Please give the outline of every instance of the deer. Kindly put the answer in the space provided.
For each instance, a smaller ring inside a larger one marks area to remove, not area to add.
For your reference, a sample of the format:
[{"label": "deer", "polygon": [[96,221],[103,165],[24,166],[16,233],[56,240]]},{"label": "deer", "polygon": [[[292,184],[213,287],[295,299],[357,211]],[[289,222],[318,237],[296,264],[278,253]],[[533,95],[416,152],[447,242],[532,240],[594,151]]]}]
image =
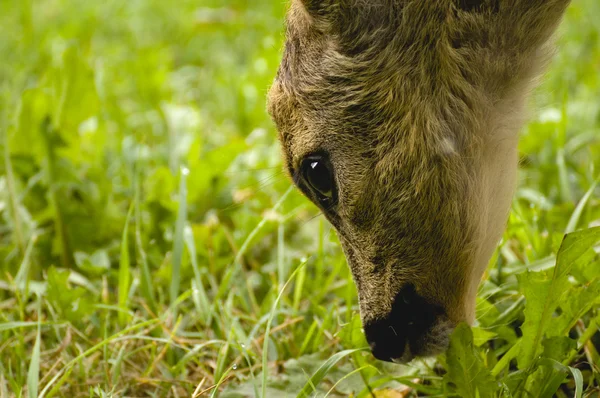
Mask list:
[{"label": "deer", "polygon": [[519,130],[527,119],[527,100],[552,56],[555,32],[571,0],[291,0],[286,19],[286,34],[281,63],[267,97],[267,108],[277,128],[284,168],[296,187],[320,209],[337,233],[358,292],[359,309],[365,337],[376,360],[403,363],[444,352],[455,327],[461,322],[474,323],[476,292],[491,258],[504,232],[517,182]]}]

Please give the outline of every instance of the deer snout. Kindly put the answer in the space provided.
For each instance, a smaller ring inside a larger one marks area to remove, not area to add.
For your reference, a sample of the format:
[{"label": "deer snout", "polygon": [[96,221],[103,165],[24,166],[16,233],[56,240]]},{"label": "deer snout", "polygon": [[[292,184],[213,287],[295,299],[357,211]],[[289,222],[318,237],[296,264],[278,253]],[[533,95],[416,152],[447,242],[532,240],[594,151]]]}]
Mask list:
[{"label": "deer snout", "polygon": [[383,318],[365,322],[364,327],[366,338],[376,359],[390,362],[405,363],[417,356],[425,356],[437,354],[447,347],[449,336],[453,328],[441,306],[431,303],[417,293],[414,285],[410,284],[404,286],[396,296],[393,302],[391,311]]}]

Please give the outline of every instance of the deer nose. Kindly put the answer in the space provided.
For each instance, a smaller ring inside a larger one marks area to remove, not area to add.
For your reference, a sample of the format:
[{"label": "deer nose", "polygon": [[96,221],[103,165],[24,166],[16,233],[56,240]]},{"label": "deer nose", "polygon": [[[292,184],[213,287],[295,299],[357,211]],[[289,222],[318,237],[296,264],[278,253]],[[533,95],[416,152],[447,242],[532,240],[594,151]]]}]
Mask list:
[{"label": "deer nose", "polygon": [[383,361],[404,363],[419,355],[423,348],[423,342],[427,340],[429,334],[439,318],[444,312],[442,307],[429,302],[417,293],[414,285],[410,284],[404,286],[396,296],[392,305],[392,310],[383,318],[366,322],[364,326],[365,334],[375,358]]}]

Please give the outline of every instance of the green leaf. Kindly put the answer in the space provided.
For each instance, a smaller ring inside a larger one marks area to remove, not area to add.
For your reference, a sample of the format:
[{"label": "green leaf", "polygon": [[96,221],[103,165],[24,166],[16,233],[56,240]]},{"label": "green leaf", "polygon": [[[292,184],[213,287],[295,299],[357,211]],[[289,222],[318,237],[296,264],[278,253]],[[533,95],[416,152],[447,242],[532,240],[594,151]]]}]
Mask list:
[{"label": "green leaf", "polygon": [[536,371],[528,378],[525,388],[529,396],[543,398],[552,398],[566,379],[569,373],[569,369],[560,363],[552,359],[545,358],[539,361]]},{"label": "green leaf", "polygon": [[47,288],[47,295],[50,302],[59,312],[66,319],[75,324],[80,324],[84,319],[92,314],[94,307],[93,300],[89,295],[87,291],[81,287],[71,288],[68,281],[70,272],[66,270],[60,270],[52,266],[48,271],[47,278],[48,285]]},{"label": "green leaf", "polygon": [[188,201],[191,203],[198,203],[205,207],[210,207],[215,198],[210,193],[229,180],[224,177],[227,169],[235,159],[247,146],[244,140],[238,139],[232,139],[224,145],[207,152],[203,153],[201,146],[198,144],[193,146],[188,156],[187,163],[192,171],[202,171],[194,174],[194,178],[190,178],[188,185]]},{"label": "green leaf", "polygon": [[589,284],[572,289],[570,294],[566,295],[559,305],[562,313],[552,321],[546,333],[551,336],[562,336],[566,334],[575,326],[576,322],[595,306],[600,300],[600,278]]},{"label": "green leaf", "polygon": [[515,397],[519,396],[517,391],[522,388],[528,376],[527,372],[522,370],[514,372],[510,373],[503,379],[503,383],[505,387],[509,390],[511,394],[510,397],[515,396]]},{"label": "green leaf", "polygon": [[558,253],[556,266],[550,276],[550,272],[528,273],[518,275],[519,286],[527,301],[525,308],[525,321],[521,327],[523,334],[521,348],[518,358],[519,369],[524,369],[530,366],[541,351],[541,342],[550,324],[554,312],[558,306],[563,295],[569,290],[570,286],[568,275],[574,268],[578,268],[588,263],[591,256],[590,252],[591,248],[600,238],[600,227],[589,229],[572,233],[565,236]]},{"label": "green leaf", "polygon": [[16,128],[11,136],[9,145],[12,155],[21,154],[32,155],[39,163],[45,155],[45,151],[43,141],[40,136],[41,128],[46,118],[51,115],[51,108],[52,100],[47,91],[41,88],[34,88],[23,91],[17,112]]},{"label": "green leaf", "polygon": [[542,344],[543,344],[543,357],[555,360],[560,361],[564,360],[569,354],[573,350],[577,348],[577,343],[576,341],[565,336],[556,336],[544,340]]},{"label": "green leaf", "polygon": [[491,340],[497,337],[497,333],[482,328],[476,327],[471,328],[474,337],[473,342],[474,340],[474,346],[479,347]]},{"label": "green leaf", "polygon": [[448,372],[445,377],[450,389],[463,398],[488,397],[493,397],[498,390],[499,385],[484,364],[474,344],[473,332],[467,324],[462,323],[456,328],[451,337],[449,348],[447,352],[447,356]]},{"label": "green leaf", "polygon": [[340,332],[340,336],[343,347],[369,347],[367,342],[364,333],[362,329],[362,322],[358,314],[354,314],[351,321],[344,326]]},{"label": "green leaf", "polygon": [[95,251],[91,256],[84,252],[75,252],[74,255],[75,263],[79,269],[80,269],[90,276],[99,277],[107,273],[110,269],[110,259],[107,251],[102,249]]},{"label": "green leaf", "polygon": [[560,299],[569,288],[569,284],[567,278],[563,277],[559,279],[551,279],[550,272],[544,272],[534,273],[528,272],[518,276],[519,286],[527,301],[524,312],[525,316],[525,321],[521,327],[523,333],[520,353],[517,358],[519,368],[524,369],[530,366],[537,355],[541,354],[541,346],[542,338],[551,321],[553,312],[557,308]]},{"label": "green leaf", "polygon": [[14,321],[16,322],[8,322],[0,323],[0,332],[3,331],[9,330],[26,327],[30,327],[37,326],[39,322]]},{"label": "green leaf", "polygon": [[566,275],[574,268],[580,268],[588,265],[595,256],[593,249],[594,245],[600,242],[600,227],[595,227],[567,234],[563,240],[557,256],[557,260],[556,271],[559,278]]},{"label": "green leaf", "polygon": [[65,137],[69,135],[64,133],[74,134],[82,122],[98,113],[99,107],[99,101],[95,85],[94,74],[93,70],[81,53],[77,45],[74,44],[67,47],[62,55],[59,67],[55,74],[55,83],[58,87],[59,98],[55,98],[59,108],[56,115],[57,125]]}]

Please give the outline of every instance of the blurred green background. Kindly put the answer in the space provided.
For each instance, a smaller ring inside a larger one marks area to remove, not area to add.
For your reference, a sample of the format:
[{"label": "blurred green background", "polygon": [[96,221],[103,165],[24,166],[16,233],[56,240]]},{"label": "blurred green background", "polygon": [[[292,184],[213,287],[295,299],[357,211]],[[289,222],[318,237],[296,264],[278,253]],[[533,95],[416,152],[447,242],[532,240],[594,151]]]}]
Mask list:
[{"label": "blurred green background", "polygon": [[[0,146],[0,396],[189,396],[193,395],[258,396],[367,396],[377,390],[380,397],[461,394],[444,358],[414,361],[409,367],[375,362],[367,351],[343,351],[365,346],[360,328],[355,288],[333,231],[313,205],[291,188],[281,168],[276,132],[265,111],[265,96],[280,61],[286,1],[149,0],[5,0],[0,2]],[[520,182],[508,228],[480,295],[472,358],[516,396],[526,390],[536,397],[543,380],[558,380],[564,369],[540,366],[527,370],[533,378],[512,390],[510,361],[494,375],[499,359],[517,343],[523,321],[523,290],[515,275],[531,270],[551,269],[564,232],[600,224],[599,188],[594,190],[600,164],[600,3],[596,0],[575,0],[560,30],[557,55],[532,100],[532,120],[522,133]],[[557,360],[581,370],[581,390],[592,394],[598,386],[598,356],[588,332],[589,350],[566,352]],[[576,342],[595,321],[596,299],[578,317],[584,326],[562,336]],[[553,394],[567,397],[579,386],[575,372],[560,379]],[[573,285],[573,289],[594,285],[597,275]],[[315,372],[325,363],[328,372]]]}]

